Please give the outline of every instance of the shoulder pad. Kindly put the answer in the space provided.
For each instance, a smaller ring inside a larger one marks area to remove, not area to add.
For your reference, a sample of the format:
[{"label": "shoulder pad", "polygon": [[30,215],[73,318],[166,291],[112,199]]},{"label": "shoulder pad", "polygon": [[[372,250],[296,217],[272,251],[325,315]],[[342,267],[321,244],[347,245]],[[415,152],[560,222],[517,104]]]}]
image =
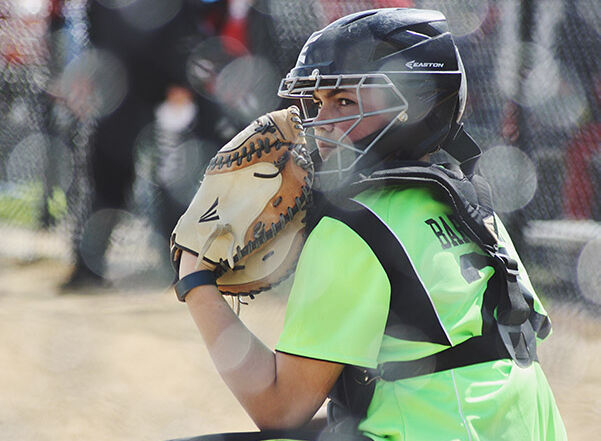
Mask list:
[{"label": "shoulder pad", "polygon": [[497,241],[497,234],[489,187],[486,181],[478,176],[469,180],[458,167],[436,164],[434,165],[413,165],[376,171],[349,186],[347,196],[351,197],[369,188],[380,186],[412,184],[428,185],[437,189],[444,199],[453,209],[466,227],[472,238],[484,248],[496,247]]}]

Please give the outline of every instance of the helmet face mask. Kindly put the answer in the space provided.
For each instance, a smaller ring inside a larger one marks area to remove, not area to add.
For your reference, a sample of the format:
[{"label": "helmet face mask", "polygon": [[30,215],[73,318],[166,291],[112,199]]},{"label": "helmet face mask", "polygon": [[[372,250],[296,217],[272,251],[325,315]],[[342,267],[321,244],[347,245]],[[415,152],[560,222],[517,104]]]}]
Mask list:
[{"label": "helmet face mask", "polygon": [[[286,97],[300,99],[304,116],[303,125],[307,129],[306,136],[315,140],[324,142],[336,147],[336,157],[337,165],[336,170],[322,170],[323,173],[345,173],[353,169],[360,158],[367,154],[370,150],[391,127],[407,119],[408,103],[402,94],[386,75],[378,74],[320,75],[316,69],[310,77],[298,77],[291,79],[283,79],[280,86],[280,91],[286,90]],[[353,94],[356,98],[358,110],[356,113],[334,118],[322,119],[317,120],[319,108],[314,101],[315,92],[322,92],[326,93],[332,91],[347,91]],[[361,140],[352,141],[354,132],[361,123],[376,116],[383,116],[386,120],[382,127],[376,129],[372,136],[365,137]],[[374,91],[378,91],[385,95],[382,106],[377,109],[366,108],[364,97]],[[348,121],[348,128],[341,131],[333,131],[334,137],[326,137],[317,129],[323,126],[339,125]]]},{"label": "helmet face mask", "polygon": [[[390,8],[362,12],[343,17],[315,33],[308,39],[300,54],[296,65],[281,82],[278,93],[283,98],[300,99],[305,116],[304,124],[308,137],[336,147],[337,170],[321,170],[326,173],[337,171],[342,174],[370,167],[392,155],[400,159],[415,160],[439,148],[462,116],[466,93],[465,75],[458,51],[448,30],[445,18],[440,12],[414,9]],[[336,90],[355,93],[358,109],[354,115],[330,118],[319,115],[313,101],[313,95]],[[368,135],[356,136],[366,119],[383,115],[388,118],[388,122]],[[388,97],[384,106],[366,109],[366,97],[377,88]],[[337,126],[343,129],[328,133],[331,137],[324,136],[324,126]]]}]

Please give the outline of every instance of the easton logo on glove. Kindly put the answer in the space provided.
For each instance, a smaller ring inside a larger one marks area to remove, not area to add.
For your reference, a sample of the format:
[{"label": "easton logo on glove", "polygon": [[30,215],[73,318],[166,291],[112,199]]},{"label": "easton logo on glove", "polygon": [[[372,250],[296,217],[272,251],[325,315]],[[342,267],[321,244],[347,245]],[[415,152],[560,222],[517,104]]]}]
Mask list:
[{"label": "easton logo on glove", "polygon": [[222,294],[237,295],[252,295],[268,289],[282,280],[293,271],[304,242],[304,221],[313,181],[313,165],[307,151],[298,108],[294,107],[272,112],[256,120],[225,145],[209,163],[203,181],[186,212],[182,215],[171,236],[171,251],[172,261],[177,270],[182,249],[198,255],[198,264],[203,261],[216,265],[217,283]]},{"label": "easton logo on glove", "polygon": [[218,204],[218,197],[215,201],[208,210],[208,211],[203,214],[198,221],[199,223],[217,220],[219,219],[216,208]]}]

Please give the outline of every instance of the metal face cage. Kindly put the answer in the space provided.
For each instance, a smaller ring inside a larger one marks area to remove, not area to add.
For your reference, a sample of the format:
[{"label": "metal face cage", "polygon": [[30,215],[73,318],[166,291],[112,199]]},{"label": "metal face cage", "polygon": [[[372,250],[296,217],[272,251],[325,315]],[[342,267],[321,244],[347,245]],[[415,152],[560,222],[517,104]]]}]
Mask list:
[{"label": "metal face cage", "polygon": [[[320,75],[316,69],[310,76],[302,77],[287,77],[281,81],[278,93],[280,97],[300,100],[304,116],[303,126],[306,130],[306,136],[314,139],[323,141],[341,147],[336,150],[337,167],[332,170],[321,170],[322,174],[335,173],[343,174],[353,169],[361,157],[365,156],[393,125],[405,122],[407,118],[408,103],[406,99],[387,75],[382,73],[360,74]],[[318,90],[338,90],[347,89],[354,90],[356,94],[359,113],[343,117],[315,121],[318,113],[317,107],[313,102],[313,93]],[[349,142],[343,142],[364,118],[387,113],[396,113],[388,124],[381,129],[365,146],[356,146]],[[398,100],[399,104],[368,112],[364,111],[364,104],[361,92],[366,89],[389,89],[392,97]],[[334,139],[328,138],[315,134],[314,127],[338,123],[354,120],[350,127],[341,135]],[[351,160],[343,161],[343,150],[354,153]]]}]

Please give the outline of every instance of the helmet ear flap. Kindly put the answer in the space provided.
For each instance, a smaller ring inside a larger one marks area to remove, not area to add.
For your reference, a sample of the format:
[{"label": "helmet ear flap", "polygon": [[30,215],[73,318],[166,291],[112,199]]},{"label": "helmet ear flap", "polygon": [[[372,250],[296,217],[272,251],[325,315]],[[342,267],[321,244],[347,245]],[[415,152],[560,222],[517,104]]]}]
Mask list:
[{"label": "helmet ear flap", "polygon": [[467,99],[467,80],[464,66],[459,52],[457,48],[455,48],[457,59],[458,67],[461,74],[461,77],[456,106],[450,128],[449,132],[439,147],[444,149],[454,140],[462,126],[461,121],[465,111]]},{"label": "helmet ear flap", "polygon": [[455,48],[456,55],[458,67],[461,74],[461,80],[459,89],[458,94],[458,102],[457,109],[454,116],[454,122],[459,123],[463,116],[466,107],[467,97],[467,79],[465,69],[459,52],[456,46]]}]

